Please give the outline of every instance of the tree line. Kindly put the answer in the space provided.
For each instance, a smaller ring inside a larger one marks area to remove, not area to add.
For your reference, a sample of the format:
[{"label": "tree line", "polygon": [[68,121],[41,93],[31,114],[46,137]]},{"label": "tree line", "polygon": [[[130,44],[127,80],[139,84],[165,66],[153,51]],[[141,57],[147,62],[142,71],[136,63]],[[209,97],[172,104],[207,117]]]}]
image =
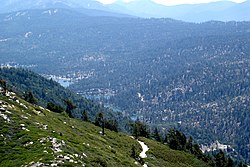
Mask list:
[{"label": "tree line", "polygon": [[[167,133],[163,136],[159,131],[157,128],[154,128],[151,133],[149,127],[144,123],[138,120],[134,121],[129,124],[131,133],[136,139],[139,137],[143,137],[158,141],[168,146],[172,149],[181,151],[186,152],[193,155],[199,159],[203,161],[208,163],[210,166],[215,167],[247,167],[247,165],[246,164],[242,162],[238,162],[234,160],[229,156],[221,150],[216,151],[218,152],[208,153],[203,153],[200,148],[198,144],[194,142],[192,136],[188,137],[182,132],[178,130],[173,128],[169,129]],[[132,147],[132,152],[133,154],[134,150]]]}]

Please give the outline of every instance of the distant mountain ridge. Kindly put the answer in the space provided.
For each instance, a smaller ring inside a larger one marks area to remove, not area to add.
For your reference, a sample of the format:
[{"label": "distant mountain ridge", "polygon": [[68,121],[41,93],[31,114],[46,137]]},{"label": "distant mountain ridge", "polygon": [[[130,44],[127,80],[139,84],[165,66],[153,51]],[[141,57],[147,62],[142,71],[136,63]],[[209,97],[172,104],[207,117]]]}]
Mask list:
[{"label": "distant mountain ridge", "polygon": [[91,16],[102,16],[123,17],[131,17],[131,16],[121,13],[115,13],[114,11],[107,8],[102,4],[96,1],[88,0],[78,1],[80,0],[30,0],[24,1],[24,2],[20,0],[8,1],[10,0],[4,0],[1,5],[0,8],[0,13],[9,13],[15,11],[27,10],[32,9],[57,9],[55,8],[63,9],[67,9],[74,10],[80,13]]},{"label": "distant mountain ridge", "polygon": [[[237,3],[226,1],[215,2],[198,4],[188,4],[172,6],[166,6],[155,3],[150,0],[137,0],[139,1],[134,1],[126,3],[119,1],[108,6],[112,9],[117,9],[116,4],[123,7],[137,16],[144,17],[171,18],[185,21],[194,22],[202,22],[211,20],[228,21],[243,21],[250,20],[250,14],[249,10],[250,6],[249,0],[242,3]],[[123,13],[127,13],[126,11],[122,11]]]},{"label": "distant mountain ridge", "polygon": [[96,1],[88,0],[78,1],[80,0],[28,0],[24,1],[20,0],[11,0],[13,1],[7,0],[3,0],[2,3],[0,10],[1,10],[1,13],[6,12],[19,10],[28,9],[32,9],[36,8],[40,9],[56,7],[73,8],[80,8],[99,9],[103,9],[103,5],[100,3]]},{"label": "distant mountain ridge", "polygon": [[212,20],[225,21],[250,21],[250,1],[248,0],[242,3],[238,3],[226,1],[215,2],[199,4],[188,4],[172,6],[165,6],[154,2],[150,0],[140,0],[134,1],[127,3],[120,1],[116,1],[115,3],[106,5],[101,3],[97,1],[89,0],[82,0],[84,1],[76,0],[43,0],[45,1],[37,0],[29,0],[25,1],[17,0],[9,1],[11,0],[5,0],[1,2],[0,13],[6,13],[20,10],[33,9],[61,8],[71,9],[75,9],[78,11],[84,10],[86,15],[86,8],[90,14],[95,12],[91,10],[98,10],[98,16],[124,16],[131,15],[139,17],[148,18],[154,17],[159,18],[171,18],[191,22],[203,22]]}]

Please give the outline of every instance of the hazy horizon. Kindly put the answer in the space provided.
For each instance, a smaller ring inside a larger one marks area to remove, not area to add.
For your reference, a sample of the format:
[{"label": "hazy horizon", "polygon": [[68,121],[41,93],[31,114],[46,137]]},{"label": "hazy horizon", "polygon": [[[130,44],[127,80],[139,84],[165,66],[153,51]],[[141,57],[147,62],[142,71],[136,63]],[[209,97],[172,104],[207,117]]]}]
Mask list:
[{"label": "hazy horizon", "polygon": [[[153,2],[167,6],[172,6],[186,4],[194,4],[207,3],[214,2],[225,1],[229,1],[237,3],[241,3],[247,1],[245,0],[152,0]],[[97,0],[97,1],[102,3],[105,4],[111,4],[115,2],[120,1],[128,3],[134,1],[138,1],[136,0]]]}]

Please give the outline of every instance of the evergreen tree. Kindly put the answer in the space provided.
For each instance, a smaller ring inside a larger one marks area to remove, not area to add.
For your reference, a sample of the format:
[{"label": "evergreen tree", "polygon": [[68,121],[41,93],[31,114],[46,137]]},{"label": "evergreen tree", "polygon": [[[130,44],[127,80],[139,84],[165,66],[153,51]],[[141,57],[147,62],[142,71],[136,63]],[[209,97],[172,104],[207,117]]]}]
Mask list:
[{"label": "evergreen tree", "polygon": [[66,106],[66,110],[64,111],[70,116],[68,117],[73,118],[72,111],[77,107],[71,102],[73,101],[66,99],[68,100],[64,100],[64,102]]},{"label": "evergreen tree", "polygon": [[168,144],[168,135],[166,134],[163,142],[164,144]]},{"label": "evergreen tree", "polygon": [[105,133],[104,131],[105,125],[104,117],[102,112],[99,112],[96,116],[94,125],[95,124],[97,126],[102,127],[102,135],[106,134]]},{"label": "evergreen tree", "polygon": [[112,130],[116,132],[120,131],[119,130],[119,125],[117,120],[114,120],[113,123],[113,129]]},{"label": "evergreen tree", "polygon": [[48,101],[47,106],[46,108],[54,112],[58,113],[62,113],[64,110],[61,106],[59,106],[51,102],[49,102]]},{"label": "evergreen tree", "polygon": [[224,152],[221,150],[220,149],[219,154],[218,152],[215,156],[216,167],[225,167],[227,163]]},{"label": "evergreen tree", "polygon": [[135,123],[131,126],[133,126],[132,129],[132,135],[136,138],[134,139],[138,139],[139,135],[139,126],[134,122]]},{"label": "evergreen tree", "polygon": [[131,153],[131,157],[135,159],[137,158],[136,150],[134,145],[132,145]]},{"label": "evergreen tree", "polygon": [[115,120],[105,120],[105,128],[109,129],[113,131],[118,132],[118,122]]},{"label": "evergreen tree", "polygon": [[7,91],[7,85],[5,80],[0,80],[0,86],[1,86],[3,90],[3,94],[6,95]]},{"label": "evergreen tree", "polygon": [[170,129],[167,136],[167,142],[170,148],[173,149],[182,151],[186,151],[186,137],[183,133],[179,131],[174,129]]},{"label": "evergreen tree", "polygon": [[32,104],[37,104],[38,101],[37,100],[34,96],[32,92],[28,91],[30,92],[26,92],[24,95],[24,100]]},{"label": "evergreen tree", "polygon": [[193,140],[191,136],[190,136],[187,142],[186,147],[187,151],[192,154],[193,154]]},{"label": "evergreen tree", "polygon": [[96,115],[94,124],[97,126],[101,127],[102,126],[103,118],[103,113],[102,112],[98,112],[100,113],[96,113],[98,114]]},{"label": "evergreen tree", "polygon": [[228,157],[226,167],[234,167],[235,166],[234,162],[232,158]]},{"label": "evergreen tree", "polygon": [[144,137],[149,138],[149,134],[150,134],[148,129],[146,125],[146,124],[143,123],[138,120],[136,120],[132,125],[132,135],[136,138],[138,138],[140,136]]},{"label": "evergreen tree", "polygon": [[174,129],[170,129],[168,132],[167,138],[167,142],[170,148],[176,150],[179,148],[179,144],[176,136],[176,131]]},{"label": "evergreen tree", "polygon": [[194,144],[193,147],[193,153],[198,159],[202,159],[203,158],[203,154],[198,144]]},{"label": "evergreen tree", "polygon": [[161,142],[162,140],[157,128],[154,129],[153,137],[156,141]]},{"label": "evergreen tree", "polygon": [[88,122],[89,122],[89,119],[88,114],[86,110],[84,110],[82,114],[82,120]]},{"label": "evergreen tree", "polygon": [[185,135],[181,132],[177,130],[176,129],[176,133],[177,139],[179,143],[179,150],[186,151],[186,146],[187,140]]}]

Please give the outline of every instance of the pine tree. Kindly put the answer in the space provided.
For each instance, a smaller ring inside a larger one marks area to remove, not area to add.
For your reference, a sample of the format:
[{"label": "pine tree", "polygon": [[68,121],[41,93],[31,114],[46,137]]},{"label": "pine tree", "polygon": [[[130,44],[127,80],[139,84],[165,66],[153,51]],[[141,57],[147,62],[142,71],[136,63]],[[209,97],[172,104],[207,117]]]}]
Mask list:
[{"label": "pine tree", "polygon": [[215,156],[216,167],[222,167],[226,166],[227,163],[226,160],[224,152],[221,150],[220,149],[219,154],[218,152]]},{"label": "pine tree", "polygon": [[184,151],[186,151],[186,137],[183,133],[179,131],[174,129],[170,129],[167,136],[168,141],[167,142],[170,148],[177,150]]},{"label": "pine tree", "polygon": [[132,135],[136,138],[138,138],[140,136],[144,137],[149,138],[149,134],[150,134],[148,129],[146,125],[146,124],[143,123],[138,120],[136,120],[132,125]]},{"label": "pine tree", "polygon": [[163,142],[164,144],[168,144],[168,135],[166,134]]},{"label": "pine tree", "polygon": [[132,145],[131,154],[130,156],[135,159],[137,158],[136,150],[134,145]]},{"label": "pine tree", "polygon": [[65,105],[66,103],[66,108],[65,112],[69,115],[70,118],[73,118],[72,111],[77,107],[71,102],[73,101],[71,101],[67,99],[68,100],[64,100]]},{"label": "pine tree", "polygon": [[3,94],[6,95],[7,91],[7,85],[5,80],[0,80],[0,86],[1,86],[3,90]]},{"label": "pine tree", "polygon": [[105,124],[104,117],[102,112],[99,112],[96,116],[94,125],[95,124],[97,126],[102,127],[102,135],[106,134],[105,133],[104,128],[105,128]]},{"label": "pine tree", "polygon": [[34,96],[32,92],[28,91],[30,92],[26,92],[24,96],[24,100],[32,104],[37,104],[37,100]]},{"label": "pine tree", "polygon": [[84,110],[82,114],[82,120],[88,122],[89,122],[89,119],[88,114],[86,110]]},{"label": "pine tree", "polygon": [[47,107],[45,107],[51,111],[58,113],[62,113],[64,110],[62,107],[55,104],[51,102],[48,102],[47,105]]},{"label": "pine tree", "polygon": [[134,122],[132,130],[132,135],[136,138],[134,139],[138,139],[139,135],[139,126],[135,123],[137,122]]},{"label": "pine tree", "polygon": [[162,140],[157,128],[155,128],[154,131],[153,136],[156,141],[161,142]]},{"label": "pine tree", "polygon": [[190,136],[187,142],[186,147],[187,151],[192,154],[193,154],[193,140],[191,136]]},{"label": "pine tree", "polygon": [[179,150],[186,151],[186,141],[187,143],[186,137],[183,133],[177,130],[176,129],[176,134],[179,145]]},{"label": "pine tree", "polygon": [[234,167],[235,165],[233,160],[231,159],[233,158],[228,157],[226,167]]},{"label": "pine tree", "polygon": [[109,129],[113,131],[118,132],[118,124],[117,120],[105,120],[105,128]]},{"label": "pine tree", "polygon": [[179,144],[176,136],[176,132],[175,129],[170,129],[168,132],[167,139],[167,143],[171,149],[177,150],[179,148]]},{"label": "pine tree", "polygon": [[203,154],[198,144],[194,144],[193,147],[193,153],[198,159],[202,159],[203,158]]}]

